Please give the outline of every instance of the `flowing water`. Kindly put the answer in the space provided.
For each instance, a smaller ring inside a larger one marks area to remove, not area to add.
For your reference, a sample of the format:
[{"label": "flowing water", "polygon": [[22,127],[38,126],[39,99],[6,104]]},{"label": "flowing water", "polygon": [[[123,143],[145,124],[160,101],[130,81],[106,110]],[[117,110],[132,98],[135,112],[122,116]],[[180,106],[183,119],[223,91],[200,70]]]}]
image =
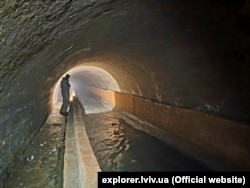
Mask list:
[{"label": "flowing water", "polygon": [[142,123],[137,119],[127,115],[122,111],[108,107],[107,104],[102,101],[95,96],[85,90],[78,90],[77,93],[78,99],[85,111],[84,120],[86,123],[86,130],[87,132],[94,151],[100,166],[103,171],[198,171],[196,170],[202,171],[211,170],[207,167],[202,165],[198,162],[184,154],[178,151],[178,150],[153,136],[134,128],[135,127],[143,127]]},{"label": "flowing water", "polygon": [[135,119],[131,121],[127,116],[124,116],[122,112],[114,109],[114,110],[108,112],[88,114],[84,117],[86,124],[86,129],[98,161],[103,171],[209,171],[208,167],[202,165],[198,162],[179,151],[173,147],[158,139],[144,132],[134,128],[131,124],[140,124],[140,122]]}]

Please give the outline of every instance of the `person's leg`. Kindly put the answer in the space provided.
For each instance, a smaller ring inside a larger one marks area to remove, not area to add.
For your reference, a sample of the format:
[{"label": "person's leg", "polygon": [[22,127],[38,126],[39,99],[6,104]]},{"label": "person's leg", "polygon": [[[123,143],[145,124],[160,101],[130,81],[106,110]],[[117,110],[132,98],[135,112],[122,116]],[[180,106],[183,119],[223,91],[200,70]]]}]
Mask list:
[{"label": "person's leg", "polygon": [[69,105],[70,101],[69,103],[69,98],[66,98],[64,103],[63,112],[67,113],[69,112],[67,112],[68,110]]},{"label": "person's leg", "polygon": [[63,97],[63,103],[60,110],[60,113],[64,115],[67,115],[68,111],[67,113],[67,110],[69,106],[69,95],[68,94],[64,94]]}]

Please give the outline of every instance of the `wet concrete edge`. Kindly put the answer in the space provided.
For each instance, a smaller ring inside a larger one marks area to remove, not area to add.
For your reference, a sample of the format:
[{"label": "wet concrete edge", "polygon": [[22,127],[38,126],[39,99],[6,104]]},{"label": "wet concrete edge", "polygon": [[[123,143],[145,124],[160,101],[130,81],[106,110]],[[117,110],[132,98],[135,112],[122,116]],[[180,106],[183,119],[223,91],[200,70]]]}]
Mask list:
[{"label": "wet concrete edge", "polygon": [[[81,114],[83,110],[79,104],[78,100],[74,97],[73,104],[71,104],[71,109],[67,124],[66,133],[64,163],[64,188],[72,187],[71,183],[74,182],[75,186],[90,188],[97,188],[98,180],[98,174],[101,170],[99,164],[93,151],[88,137],[85,128],[85,124],[82,118]],[[77,166],[73,167],[75,160],[77,162]],[[70,156],[74,158],[70,160]],[[72,117],[71,115],[72,112]]]}]

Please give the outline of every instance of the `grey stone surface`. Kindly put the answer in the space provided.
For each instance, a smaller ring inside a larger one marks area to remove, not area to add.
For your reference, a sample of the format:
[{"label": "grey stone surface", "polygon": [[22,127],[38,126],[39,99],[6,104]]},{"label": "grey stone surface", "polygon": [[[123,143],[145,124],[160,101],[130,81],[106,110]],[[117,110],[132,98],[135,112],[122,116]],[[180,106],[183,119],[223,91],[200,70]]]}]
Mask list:
[{"label": "grey stone surface", "polygon": [[72,187],[77,188],[81,188],[80,184],[79,173],[79,169],[76,149],[75,136],[74,127],[72,103],[71,102],[68,119],[66,125],[65,147],[64,159],[63,180],[63,188],[67,188]]},{"label": "grey stone surface", "polygon": [[32,188],[61,188],[63,184],[63,167],[64,145],[65,118],[58,113],[59,109],[54,109],[50,115],[45,123],[40,130],[25,148],[17,157],[13,162],[13,168],[4,186],[6,188],[11,188],[18,187],[23,188],[27,187]]},{"label": "grey stone surface", "polygon": [[80,187],[93,188],[97,188],[98,186],[98,172],[101,172],[101,169],[95,155],[91,145],[86,131],[85,124],[84,119],[83,121],[82,114],[83,112],[77,99],[73,101],[73,106],[74,114],[73,118],[74,124],[73,122],[74,128],[74,137],[75,141],[76,155],[78,166],[78,172],[80,183]]}]

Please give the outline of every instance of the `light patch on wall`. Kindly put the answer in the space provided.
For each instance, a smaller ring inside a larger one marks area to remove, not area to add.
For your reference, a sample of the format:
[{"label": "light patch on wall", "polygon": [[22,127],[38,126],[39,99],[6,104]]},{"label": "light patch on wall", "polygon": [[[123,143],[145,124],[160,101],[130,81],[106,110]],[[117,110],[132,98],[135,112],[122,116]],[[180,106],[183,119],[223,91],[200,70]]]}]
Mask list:
[{"label": "light patch on wall", "polygon": [[96,66],[86,66],[82,65],[74,68],[67,72],[72,76],[71,80],[73,81],[77,79],[83,81],[81,82],[88,86],[93,87],[109,90],[116,91],[120,91],[120,88],[117,82],[111,74],[112,73],[110,73],[102,68],[100,68]]},{"label": "light patch on wall", "polygon": [[[94,66],[86,66],[82,65],[72,69],[67,72],[60,78],[56,84],[54,91],[53,98],[53,104],[54,106],[62,104],[62,100],[60,88],[60,82],[62,77],[66,74],[71,74],[70,79],[71,89],[70,91],[71,95],[70,99],[72,99],[74,94],[77,97],[84,108],[86,113],[95,113],[107,111],[111,110],[115,105],[114,97],[108,95],[115,91],[120,91],[120,88],[117,82],[109,72],[101,68]],[[93,92],[95,88],[99,91],[99,93]]]}]

